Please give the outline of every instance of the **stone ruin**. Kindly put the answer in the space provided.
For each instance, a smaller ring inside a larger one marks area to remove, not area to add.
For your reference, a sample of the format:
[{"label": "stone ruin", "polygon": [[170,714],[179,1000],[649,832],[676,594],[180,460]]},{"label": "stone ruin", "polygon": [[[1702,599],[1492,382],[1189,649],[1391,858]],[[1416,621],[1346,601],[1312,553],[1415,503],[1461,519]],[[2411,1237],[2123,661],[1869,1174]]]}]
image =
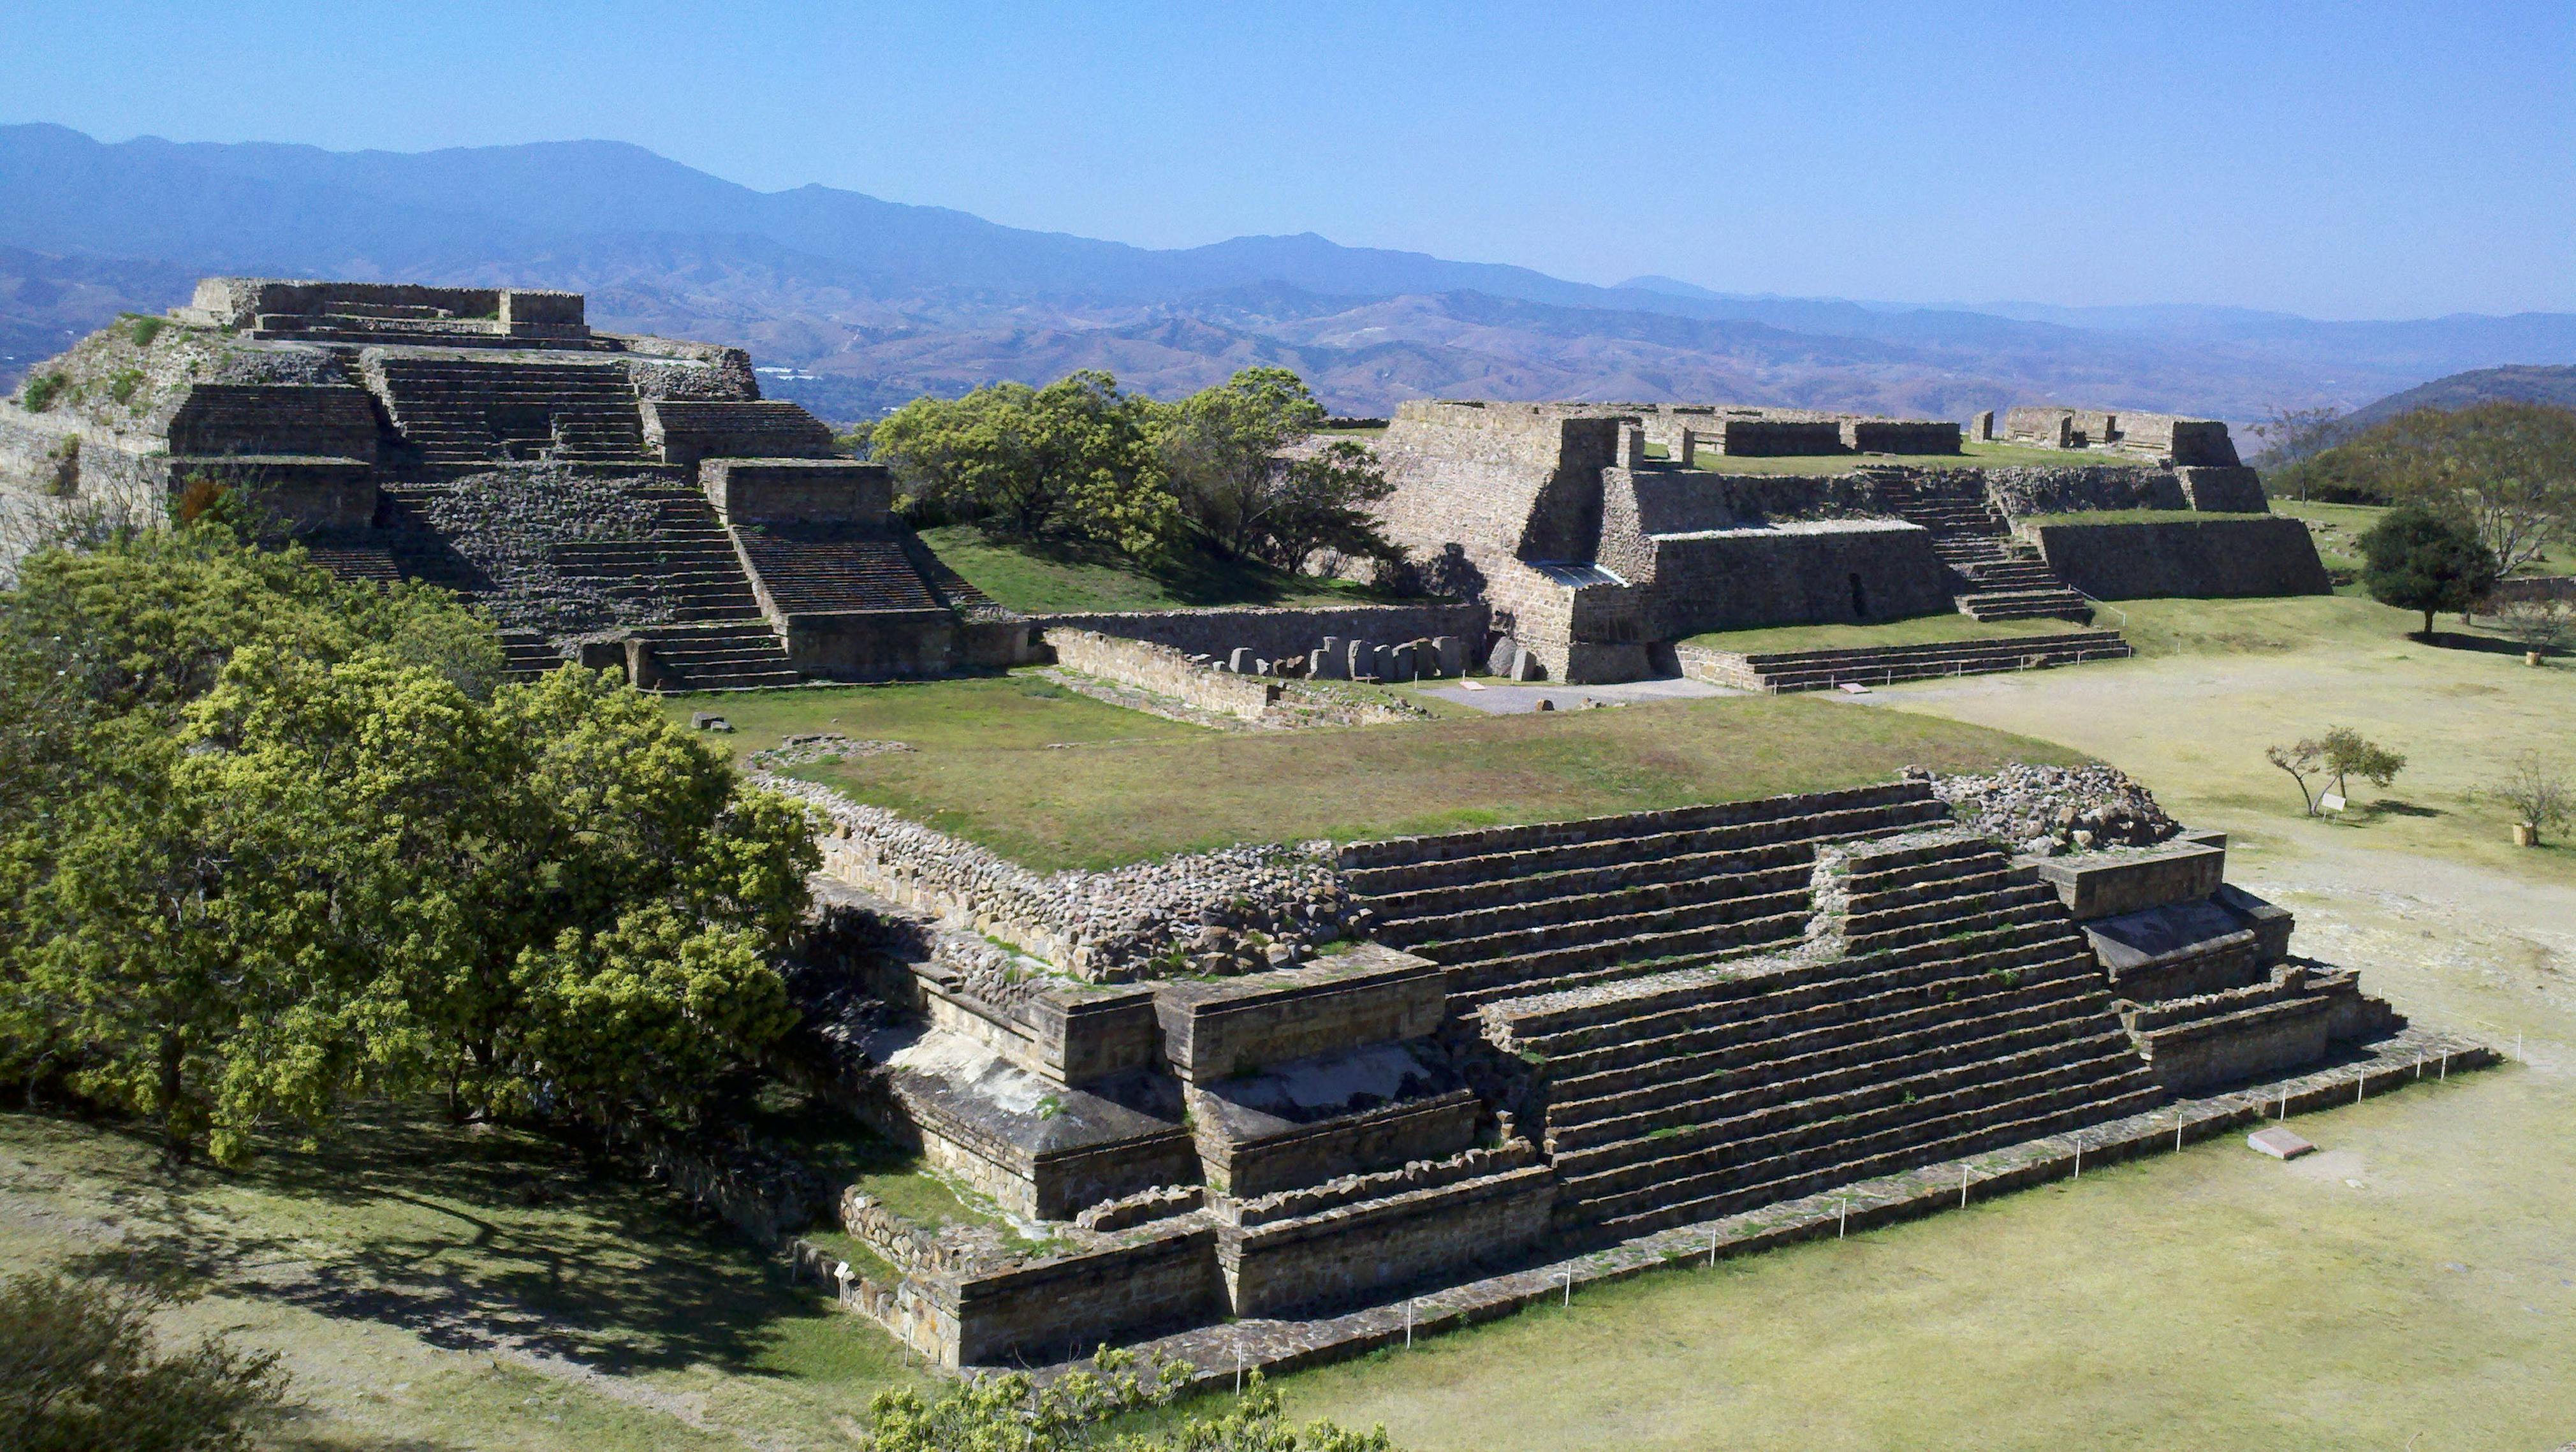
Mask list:
[{"label": "stone ruin", "polygon": [[569,659],[624,667],[639,686],[693,689],[925,674],[1026,660],[1031,633],[940,566],[892,514],[887,471],[843,457],[826,425],[793,403],[765,400],[741,349],[591,330],[580,294],[524,289],[210,278],[165,319],[123,319],[33,371],[63,380],[42,411],[0,404],[0,508],[35,517],[95,506],[164,515],[195,485],[237,491],[343,577],[424,580],[456,589],[496,617],[514,670],[540,670]]},{"label": "stone ruin", "polygon": [[2225,837],[2182,829],[2137,785],[2104,768],[2018,768],[1980,779],[1901,778],[1848,790],[1394,840],[1237,848],[1101,873],[1032,874],[975,847],[802,783],[780,782],[825,809],[825,927],[794,982],[809,1018],[790,1058],[813,1091],[919,1153],[1013,1229],[913,1225],[865,1196],[841,1203],[840,1225],[870,1257],[797,1249],[805,1272],[945,1367],[1043,1366],[1108,1343],[1147,1343],[1213,1374],[1366,1350],[1423,1314],[1460,1325],[1588,1278],[1816,1233],[1957,1204],[1971,1178],[2019,1184],[2224,1128],[2491,1061],[2478,1046],[2408,1025],[2346,972],[2291,953],[2291,914],[2224,882]]},{"label": "stone ruin", "polygon": [[[1976,468],[1864,463],[1838,474],[1725,473],[1729,455],[1959,452],[1958,426],[1704,405],[1536,404],[1425,400],[1405,402],[1372,449],[1397,489],[1378,509],[1383,531],[1492,613],[1486,651],[1521,674],[1582,685],[1693,670],[1675,643],[1702,633],[1776,625],[1875,622],[1955,609],[1981,620],[2088,623],[2095,600],[2162,595],[2323,593],[2332,587],[2302,524],[2266,513],[2258,478],[2237,463],[2223,423],[2131,416],[2116,460],[2050,468]],[[2032,659],[2126,654],[2114,635],[2095,631],[1875,664],[1869,679],[2016,667]],[[2199,521],[2071,523],[2055,516],[2136,509],[2229,516]],[[1762,678],[1740,659],[1702,669]]]}]

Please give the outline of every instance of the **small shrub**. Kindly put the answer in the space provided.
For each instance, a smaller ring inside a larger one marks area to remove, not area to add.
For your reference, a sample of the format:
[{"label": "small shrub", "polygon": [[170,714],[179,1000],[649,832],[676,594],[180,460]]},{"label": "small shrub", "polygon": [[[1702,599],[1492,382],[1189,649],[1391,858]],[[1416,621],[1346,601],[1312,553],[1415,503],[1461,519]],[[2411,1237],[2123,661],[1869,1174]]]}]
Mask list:
[{"label": "small shrub", "polygon": [[0,1425],[11,1429],[9,1446],[35,1452],[123,1452],[123,1448],[175,1452],[230,1452],[262,1444],[259,1434],[276,1423],[284,1408],[287,1379],[276,1352],[241,1352],[216,1333],[175,1354],[161,1355],[154,1346],[152,1315],[173,1298],[164,1292],[60,1275],[21,1274],[0,1285]]},{"label": "small shrub", "polygon": [[30,412],[44,412],[69,386],[69,379],[61,373],[48,373],[29,377],[23,388],[21,398],[22,405]]},{"label": "small shrub", "polygon": [[2487,794],[2505,806],[2519,822],[2531,827],[2535,846],[2543,833],[2564,828],[2576,819],[2576,787],[2572,787],[2567,772],[2537,752],[2525,752],[2517,758],[2505,777],[2490,786]]},{"label": "small shrub", "polygon": [[141,369],[128,368],[117,372],[110,379],[109,392],[112,399],[119,405],[128,405],[145,380],[145,375]]},{"label": "small shrub", "polygon": [[2506,605],[2497,618],[2506,633],[2529,651],[2545,655],[2565,648],[2571,639],[2576,637],[2576,606],[2565,600],[2525,600]]},{"label": "small shrub", "polygon": [[132,342],[137,348],[148,348],[161,332],[169,325],[167,318],[144,316],[134,318],[129,327],[129,335]]}]

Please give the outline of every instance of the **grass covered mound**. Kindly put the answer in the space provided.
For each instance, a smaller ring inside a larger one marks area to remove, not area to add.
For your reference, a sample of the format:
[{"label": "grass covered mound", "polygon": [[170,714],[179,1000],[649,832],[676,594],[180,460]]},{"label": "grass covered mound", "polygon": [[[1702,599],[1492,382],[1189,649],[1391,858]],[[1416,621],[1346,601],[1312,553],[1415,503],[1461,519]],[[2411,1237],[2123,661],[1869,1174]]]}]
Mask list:
[{"label": "grass covered mound", "polygon": [[1984,771],[2006,761],[2075,762],[2082,756],[2047,743],[1944,721],[1817,699],[1748,697],[1377,727],[1238,734],[1196,730],[1065,694],[1042,680],[1023,677],[795,692],[741,705],[737,746],[752,750],[792,731],[831,730],[856,739],[900,739],[919,749],[802,766],[794,773],[984,845],[1035,870],[1110,866],[1243,842],[1373,838],[1604,814],[1851,786],[1887,779],[1909,762],[1947,771]]},{"label": "grass covered mound", "polygon": [[1030,613],[1156,610],[1235,605],[1372,604],[1385,598],[1354,583],[1287,574],[1244,559],[1219,554],[1194,538],[1175,559],[1151,567],[1097,546],[988,533],[980,524],[961,524],[922,530],[921,538],[943,562],[995,602],[1012,609]]}]

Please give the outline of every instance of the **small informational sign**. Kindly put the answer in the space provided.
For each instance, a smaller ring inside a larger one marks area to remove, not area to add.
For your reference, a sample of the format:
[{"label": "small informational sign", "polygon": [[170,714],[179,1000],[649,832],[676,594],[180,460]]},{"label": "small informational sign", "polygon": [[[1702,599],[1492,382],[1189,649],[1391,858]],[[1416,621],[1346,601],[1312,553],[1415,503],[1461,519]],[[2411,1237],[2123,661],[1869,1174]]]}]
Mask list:
[{"label": "small informational sign", "polygon": [[2339,813],[2347,808],[2347,800],[2343,796],[2330,792],[2321,794],[2319,801],[2320,810]]},{"label": "small informational sign", "polygon": [[1866,686],[1855,683],[1839,683],[1838,689],[1845,694],[1857,695],[1870,693]]}]

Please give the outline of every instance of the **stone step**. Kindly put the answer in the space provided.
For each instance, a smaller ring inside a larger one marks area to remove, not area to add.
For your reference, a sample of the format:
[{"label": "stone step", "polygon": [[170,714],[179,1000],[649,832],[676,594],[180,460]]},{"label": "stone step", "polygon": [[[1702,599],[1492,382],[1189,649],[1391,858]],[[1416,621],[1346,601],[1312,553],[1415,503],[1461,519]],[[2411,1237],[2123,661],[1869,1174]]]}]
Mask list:
[{"label": "stone step", "polygon": [[1447,967],[1463,968],[1597,946],[1615,948],[1635,940],[1665,939],[1694,930],[1790,919],[1803,926],[1810,906],[1803,881],[1796,888],[1746,896],[1731,896],[1495,932],[1449,941],[1429,940],[1406,943],[1407,950]]},{"label": "stone step", "polygon": [[[2106,1087],[2100,1097],[2068,1107],[2042,1107],[2012,1119],[1978,1116],[1938,1127],[1930,1138],[1819,1166],[1802,1156],[1783,1156],[1777,1163],[1746,1167],[1735,1186],[1704,1191],[1682,1188],[1666,1203],[1590,1220],[1591,1238],[1604,1241],[1628,1239],[1674,1226],[1716,1219],[1756,1207],[1805,1197],[1850,1184],[2150,1111],[2169,1098],[2142,1073]],[[1560,1211],[1560,1223],[1573,1227],[1586,1225],[1585,1206]]]},{"label": "stone step", "polygon": [[1850,952],[1855,956],[1950,939],[1960,939],[1998,927],[2042,924],[2055,926],[2070,935],[2076,932],[2053,893],[2039,888],[2040,895],[2027,901],[2001,904],[1988,909],[1959,911],[1951,915],[1846,937]]},{"label": "stone step", "polygon": [[1469,963],[1444,971],[1451,1013],[1462,1014],[1499,999],[1597,984],[1669,970],[1684,958],[1704,962],[1781,947],[1799,941],[1809,919],[1803,908],[1774,917],[1702,926]]},{"label": "stone step", "polygon": [[[1408,916],[1388,915],[1384,906],[1370,936],[1395,948],[1434,942],[1455,943],[1533,928],[1616,919],[1668,907],[1686,907],[1732,899],[1768,899],[1805,892],[1811,867],[1795,860],[1778,867],[1711,872],[1677,879],[1578,889],[1556,895],[1477,904]],[[1543,889],[1553,881],[1542,879],[1525,885]]]},{"label": "stone step", "polygon": [[1985,1084],[1904,1107],[1905,1115],[1881,1113],[1871,1129],[1857,1133],[1851,1124],[1816,1127],[1833,1132],[1801,1142],[1791,1133],[1763,1142],[1639,1162],[1606,1173],[1601,1186],[1560,1180],[1559,1214],[1575,1224],[1587,1220],[1630,1232],[1638,1220],[1655,1211],[1688,1209],[1695,1220],[1710,1201],[1739,1206],[1782,1198],[1784,1185],[1799,1183],[1821,1188],[1955,1157],[1961,1153],[2144,1111],[2167,1098],[2148,1081],[2134,1054],[2121,1048],[2077,1067],[2077,1072],[2046,1071],[2036,1086],[2007,1081]]},{"label": "stone step", "polygon": [[[2071,960],[2085,960],[2080,940],[2012,932],[1942,952],[1868,959],[1774,960],[1671,974],[1668,984],[1644,980],[1561,1012],[1528,1012],[1524,1004],[1499,1004],[1485,1022],[1510,1022],[1510,1044],[1545,1057],[1552,1085],[1611,1068],[1630,1068],[1662,1058],[1682,1058],[1734,1035],[1751,1022],[1819,1009],[1825,1015],[1810,1022],[1839,1022],[1906,1007],[1906,996],[1941,990],[1945,983],[2055,973]],[[1777,1021],[1767,1032],[1789,1032],[1796,1026]]]},{"label": "stone step", "polygon": [[1838,1080],[1856,1086],[1877,1077],[1910,1073],[2061,1042],[2069,1020],[2100,1021],[2109,1003],[2098,982],[2088,982],[2080,970],[2068,970],[2053,978],[1994,989],[1974,999],[1944,1001],[1880,1015],[1785,1030],[1777,1042],[1761,1042],[1760,1055],[1724,1065],[1698,1064],[1676,1077],[1657,1075],[1623,1090],[1578,1101],[1550,1101],[1545,1124],[1556,1149],[1567,1152],[1640,1135],[1665,1124],[1714,1122],[1737,1108],[1784,1102],[1801,1083],[1814,1093],[1828,1092]]},{"label": "stone step", "polygon": [[1681,853],[1637,862],[1514,875],[1368,896],[1367,901],[1383,922],[1419,919],[1644,884],[1809,866],[1814,859],[1815,841],[1806,839],[1747,848]]},{"label": "stone step", "polygon": [[[2027,1091],[2079,1087],[2099,1078],[2102,1062],[2115,1056],[2137,1057],[2125,1032],[2101,1032],[2104,1015],[2098,1013],[2060,1020],[2034,1041],[2011,1043],[1990,1054],[1957,1045],[1935,1046],[1921,1055],[1899,1054],[1772,1086],[1781,1096],[1744,1106],[1723,1118],[1699,1119],[1700,1103],[1686,1103],[1640,1117],[1644,1127],[1553,1154],[1562,1182],[1583,1185],[1586,1197],[1638,1188],[1641,1181],[1621,1179],[1619,1171],[1705,1150],[1741,1151],[1823,1144],[1847,1132],[1855,1136],[1921,1117],[1927,1103],[1935,1115],[1975,1108],[1982,1089],[2008,1083]],[[2071,1027],[2085,1022],[2096,1027],[2089,1035]]]},{"label": "stone step", "polygon": [[[1949,820],[1949,809],[1918,782],[1865,790],[1882,795],[1880,800],[1863,799],[1777,815],[1744,814],[1742,820],[1694,822],[1628,835],[1573,836],[1558,842],[1538,840],[1476,852],[1472,844],[1453,853],[1413,859],[1351,862],[1352,853],[1389,844],[1362,843],[1343,850],[1345,889],[1364,900],[1429,889],[1681,856],[1912,829]],[[1407,839],[1411,842],[1437,842],[1442,839]]]}]

